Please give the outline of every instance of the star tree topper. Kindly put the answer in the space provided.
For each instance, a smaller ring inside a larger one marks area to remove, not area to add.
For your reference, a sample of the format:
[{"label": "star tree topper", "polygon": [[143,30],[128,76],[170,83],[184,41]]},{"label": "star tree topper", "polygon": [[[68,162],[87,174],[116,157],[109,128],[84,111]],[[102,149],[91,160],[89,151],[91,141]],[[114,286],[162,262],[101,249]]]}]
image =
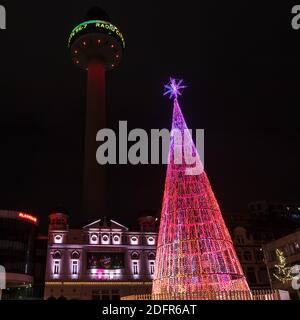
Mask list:
[{"label": "star tree topper", "polygon": [[172,98],[177,99],[178,95],[181,95],[181,90],[187,87],[183,84],[183,79],[175,79],[170,77],[170,80],[168,84],[164,86],[165,91],[164,92],[164,96],[169,94],[169,98],[172,99]]}]

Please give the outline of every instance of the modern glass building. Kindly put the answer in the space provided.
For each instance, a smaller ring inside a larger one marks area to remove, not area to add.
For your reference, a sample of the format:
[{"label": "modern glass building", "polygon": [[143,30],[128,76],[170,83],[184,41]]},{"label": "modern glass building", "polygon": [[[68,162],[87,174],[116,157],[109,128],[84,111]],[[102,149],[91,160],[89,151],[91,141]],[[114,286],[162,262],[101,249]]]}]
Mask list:
[{"label": "modern glass building", "polygon": [[34,268],[35,246],[35,242],[37,234],[38,220],[35,216],[24,212],[0,210],[0,265],[5,268],[6,276],[6,289],[3,293],[3,297],[12,295],[17,297],[21,290],[31,288],[34,284]]}]

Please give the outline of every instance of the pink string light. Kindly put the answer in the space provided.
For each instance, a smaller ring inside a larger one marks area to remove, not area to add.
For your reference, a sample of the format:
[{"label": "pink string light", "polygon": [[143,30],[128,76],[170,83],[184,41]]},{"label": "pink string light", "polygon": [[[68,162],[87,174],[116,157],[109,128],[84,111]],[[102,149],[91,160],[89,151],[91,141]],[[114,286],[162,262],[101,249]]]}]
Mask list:
[{"label": "pink string light", "polygon": [[[156,265],[153,284],[153,294],[165,294],[192,293],[202,291],[210,291],[249,290],[248,286],[227,228],[224,222],[220,209],[207,176],[203,169],[199,175],[186,175],[187,161],[183,160],[181,164],[174,164],[174,139],[170,138],[169,161],[166,176],[156,258]],[[165,86],[165,95],[170,94],[170,98],[174,98],[172,129],[178,129],[183,133],[187,127],[177,99],[181,89],[185,88],[182,81],[171,78],[169,84]],[[184,151],[184,143],[188,143],[196,157],[201,161],[191,136],[188,141],[183,141],[181,147]]]}]

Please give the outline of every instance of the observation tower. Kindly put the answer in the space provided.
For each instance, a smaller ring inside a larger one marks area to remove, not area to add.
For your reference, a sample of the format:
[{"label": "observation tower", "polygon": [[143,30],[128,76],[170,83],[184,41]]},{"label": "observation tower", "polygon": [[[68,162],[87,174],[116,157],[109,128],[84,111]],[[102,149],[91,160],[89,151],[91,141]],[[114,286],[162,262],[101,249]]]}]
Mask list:
[{"label": "observation tower", "polygon": [[80,68],[87,72],[87,96],[86,115],[85,138],[84,179],[84,188],[83,213],[91,218],[97,218],[101,215],[107,214],[106,197],[107,186],[106,183],[106,167],[98,164],[96,160],[96,151],[98,146],[96,142],[96,135],[99,130],[106,127],[105,96],[106,85],[105,76],[106,71],[115,69],[121,61],[125,47],[125,41],[123,36],[119,29],[110,22],[110,19],[104,11],[98,7],[93,7],[88,12],[84,20],[73,29],[68,38],[68,46],[70,50],[73,63]]}]

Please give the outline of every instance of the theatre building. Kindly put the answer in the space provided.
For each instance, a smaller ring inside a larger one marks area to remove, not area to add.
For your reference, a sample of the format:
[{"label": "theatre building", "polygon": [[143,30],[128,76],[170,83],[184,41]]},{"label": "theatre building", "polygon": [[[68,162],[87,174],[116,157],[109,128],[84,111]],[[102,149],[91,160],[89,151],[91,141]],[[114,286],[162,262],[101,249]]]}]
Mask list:
[{"label": "theatre building", "polygon": [[44,298],[49,299],[111,300],[118,299],[122,296],[151,292],[152,281],[154,273],[157,235],[156,228],[156,218],[149,216],[139,218],[139,230],[131,230],[115,221],[102,218],[79,229],[69,228],[67,214],[59,212],[53,212],[50,216],[48,239],[47,259]]}]

